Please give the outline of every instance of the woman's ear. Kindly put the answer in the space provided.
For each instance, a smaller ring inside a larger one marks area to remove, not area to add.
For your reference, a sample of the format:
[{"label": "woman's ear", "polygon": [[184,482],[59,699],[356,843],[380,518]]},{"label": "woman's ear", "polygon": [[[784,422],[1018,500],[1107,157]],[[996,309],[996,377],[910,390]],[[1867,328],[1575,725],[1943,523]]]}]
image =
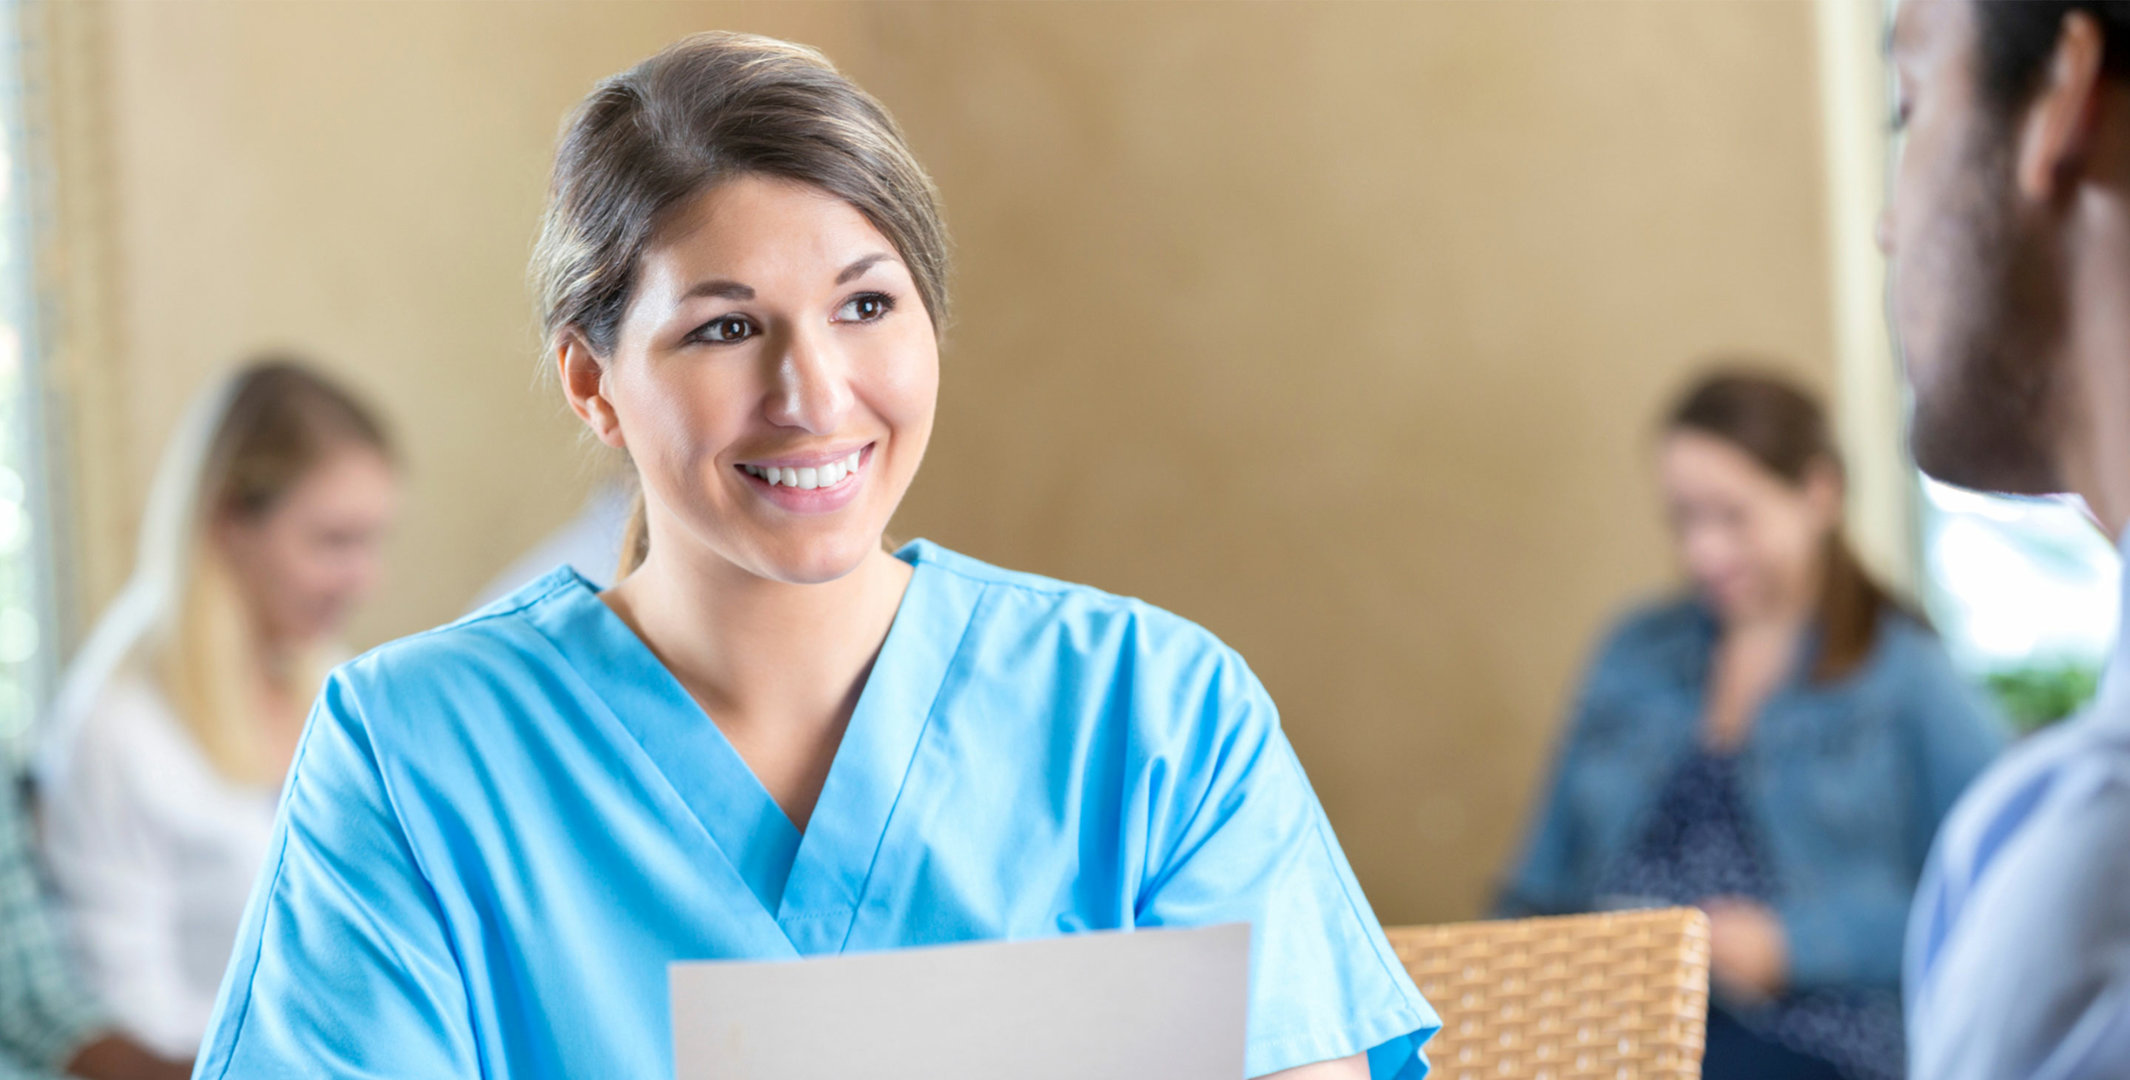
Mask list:
[{"label": "woman's ear", "polygon": [[626,449],[616,411],[606,393],[605,377],[607,365],[599,359],[579,332],[572,330],[562,334],[556,346],[556,362],[561,383],[571,408],[602,443],[617,449]]},{"label": "woman's ear", "polygon": [[217,506],[209,511],[204,534],[211,540],[211,546],[219,556],[232,564],[243,564],[250,556],[250,549],[256,542],[260,532],[255,515],[245,514],[230,506]]},{"label": "woman's ear", "polygon": [[1842,469],[1836,462],[1823,458],[1809,465],[1804,480],[1804,494],[1813,514],[1828,528],[1837,527],[1843,519],[1846,484]]}]

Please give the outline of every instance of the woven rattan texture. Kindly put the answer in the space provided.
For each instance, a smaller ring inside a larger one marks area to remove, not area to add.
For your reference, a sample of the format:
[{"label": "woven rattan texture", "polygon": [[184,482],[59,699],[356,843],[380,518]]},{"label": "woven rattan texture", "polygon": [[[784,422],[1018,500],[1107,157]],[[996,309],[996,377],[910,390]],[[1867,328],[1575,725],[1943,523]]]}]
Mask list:
[{"label": "woven rattan texture", "polygon": [[1700,1076],[1708,996],[1708,927],[1705,915],[1691,908],[1388,929],[1389,940],[1418,986],[1443,1019],[1443,1029],[1428,1045],[1432,1080],[1685,1080]]}]

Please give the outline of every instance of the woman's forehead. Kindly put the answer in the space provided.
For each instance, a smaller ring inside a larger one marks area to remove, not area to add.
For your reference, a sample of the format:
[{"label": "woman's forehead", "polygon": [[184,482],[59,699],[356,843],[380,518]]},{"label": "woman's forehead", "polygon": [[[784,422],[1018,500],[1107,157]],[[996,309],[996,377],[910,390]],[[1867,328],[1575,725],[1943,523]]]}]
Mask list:
[{"label": "woman's forehead", "polygon": [[783,282],[808,283],[826,276],[830,280],[859,260],[885,252],[895,262],[893,246],[865,216],[847,202],[816,187],[783,179],[747,175],[724,181],[690,197],[680,206],[647,248],[644,259],[646,285],[654,274],[668,276],[684,291],[701,282],[724,280],[760,289]]}]

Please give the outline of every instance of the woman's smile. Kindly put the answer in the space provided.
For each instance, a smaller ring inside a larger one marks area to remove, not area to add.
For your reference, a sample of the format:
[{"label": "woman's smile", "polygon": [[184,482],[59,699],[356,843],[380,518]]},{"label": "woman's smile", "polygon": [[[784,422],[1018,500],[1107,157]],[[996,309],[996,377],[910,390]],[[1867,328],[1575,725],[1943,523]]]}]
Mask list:
[{"label": "woman's smile", "polygon": [[833,512],[848,504],[856,495],[866,475],[876,443],[868,443],[850,451],[836,450],[743,462],[734,466],[745,478],[744,482],[758,495],[782,509],[796,513],[814,514]]}]

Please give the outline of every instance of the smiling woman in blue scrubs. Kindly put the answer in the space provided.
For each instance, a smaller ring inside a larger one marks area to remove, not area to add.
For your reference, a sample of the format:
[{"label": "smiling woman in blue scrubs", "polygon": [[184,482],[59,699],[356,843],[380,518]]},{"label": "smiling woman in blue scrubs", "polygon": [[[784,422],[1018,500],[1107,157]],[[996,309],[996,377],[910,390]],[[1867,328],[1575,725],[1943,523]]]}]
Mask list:
[{"label": "smiling woman in blue scrubs", "polygon": [[1250,1076],[1419,1078],[1436,1019],[1389,950],[1260,685],[1239,656],[1197,626],[1142,603],[983,564],[921,541],[890,555],[880,538],[922,459],[934,416],[947,249],[931,186],[883,109],[810,50],[756,37],[692,37],[600,86],[563,135],[535,268],[556,368],[571,406],[601,441],[629,454],[644,493],[621,581],[603,594],[564,569],[455,624],[384,647],[336,671],[311,717],[198,1076],[571,1077],[672,1075],[666,967],[678,959],[781,958],[1104,929],[1250,922],[1253,939],[1247,1062]]}]

